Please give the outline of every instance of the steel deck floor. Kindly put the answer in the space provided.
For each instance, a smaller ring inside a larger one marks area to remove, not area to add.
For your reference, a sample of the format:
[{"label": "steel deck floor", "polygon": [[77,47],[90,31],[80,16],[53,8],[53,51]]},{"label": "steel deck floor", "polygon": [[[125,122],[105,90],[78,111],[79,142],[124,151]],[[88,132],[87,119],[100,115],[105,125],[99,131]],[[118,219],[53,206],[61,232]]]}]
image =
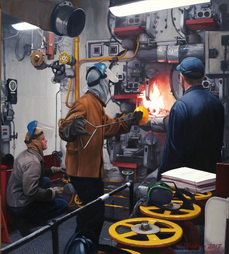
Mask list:
[{"label": "steel deck floor", "polygon": [[[9,253],[12,254],[55,254],[52,250],[52,236],[51,231],[45,233],[40,236],[36,237],[35,239],[27,243],[13,251]],[[64,249],[68,240],[74,233],[76,225],[75,217],[72,218],[62,223],[59,227],[58,233],[59,235],[59,254],[60,254],[64,253]],[[113,223],[105,221],[103,229],[101,233],[100,239],[100,243],[103,244],[114,246],[117,244],[109,237],[108,233],[108,230],[109,226]],[[10,237],[11,243],[12,243],[22,238],[21,234],[18,230],[14,230],[16,231],[10,233]],[[37,228],[33,228],[33,232],[34,231],[40,228],[38,226]],[[2,248],[7,245],[6,244],[2,244]]]}]

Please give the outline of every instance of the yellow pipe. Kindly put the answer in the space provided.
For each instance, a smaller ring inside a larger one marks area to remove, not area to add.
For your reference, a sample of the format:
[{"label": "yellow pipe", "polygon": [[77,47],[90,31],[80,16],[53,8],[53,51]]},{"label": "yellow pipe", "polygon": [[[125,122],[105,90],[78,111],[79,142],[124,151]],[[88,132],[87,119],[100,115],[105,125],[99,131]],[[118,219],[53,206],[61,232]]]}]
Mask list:
[{"label": "yellow pipe", "polygon": [[79,61],[80,63],[79,58],[79,39],[80,41],[79,37],[76,37],[74,43],[75,41],[74,49],[75,47],[75,57],[76,61],[75,68],[75,100],[78,100],[79,98],[80,91],[79,86]]},{"label": "yellow pipe", "polygon": [[[115,57],[103,57],[99,58],[95,58],[81,59],[79,62],[80,65],[82,62],[89,61],[101,61],[99,62],[106,61],[110,61],[114,59]],[[140,43],[139,44],[139,40],[137,40],[137,45],[135,51],[133,55],[129,57],[122,57],[127,53],[127,49],[121,56],[117,56],[116,58],[119,60],[126,60],[131,59],[135,57],[138,51]]]},{"label": "yellow pipe", "polygon": [[[81,59],[80,61],[80,65],[82,62],[91,61],[97,61],[101,62],[106,61],[110,61],[114,59],[115,57],[101,57],[99,58],[91,58]],[[125,50],[125,52],[120,56],[116,57],[118,59],[124,59],[122,58],[128,51],[129,50]]]},{"label": "yellow pipe", "polygon": [[[79,99],[80,89],[79,87],[80,75],[79,71],[81,63],[87,61],[101,61],[99,62],[106,61],[111,61],[115,58],[114,57],[110,57],[94,58],[83,59],[79,60],[79,37],[76,37],[74,43],[75,41],[74,47],[75,51],[74,55],[75,55],[76,62],[75,67],[75,100],[77,100]],[[131,59],[135,57],[138,51],[140,44],[138,39],[137,41],[137,45],[135,51],[133,55],[129,57],[124,57],[128,51],[126,50],[125,49],[124,53],[120,56],[115,57],[119,60],[126,60]],[[66,98],[66,106],[70,108],[72,106],[69,106],[68,101]],[[70,89],[68,89],[68,90],[67,99],[68,97],[69,98]]]}]

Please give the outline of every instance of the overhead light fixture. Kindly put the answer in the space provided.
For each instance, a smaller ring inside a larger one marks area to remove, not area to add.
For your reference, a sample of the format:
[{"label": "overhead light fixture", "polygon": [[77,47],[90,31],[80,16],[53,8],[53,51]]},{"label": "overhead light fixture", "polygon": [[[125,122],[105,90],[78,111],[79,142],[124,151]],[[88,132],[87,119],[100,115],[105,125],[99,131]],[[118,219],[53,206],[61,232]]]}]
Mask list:
[{"label": "overhead light fixture", "polygon": [[132,0],[133,1],[127,0],[110,0],[110,4],[109,9],[113,15],[120,17],[132,15],[139,14],[156,11],[168,9],[193,5],[204,3],[208,3],[212,0],[140,0],[136,1]]},{"label": "overhead light fixture", "polygon": [[29,23],[25,22],[19,22],[21,23],[12,24],[12,27],[17,30],[19,31],[30,30],[40,29],[40,28]]}]

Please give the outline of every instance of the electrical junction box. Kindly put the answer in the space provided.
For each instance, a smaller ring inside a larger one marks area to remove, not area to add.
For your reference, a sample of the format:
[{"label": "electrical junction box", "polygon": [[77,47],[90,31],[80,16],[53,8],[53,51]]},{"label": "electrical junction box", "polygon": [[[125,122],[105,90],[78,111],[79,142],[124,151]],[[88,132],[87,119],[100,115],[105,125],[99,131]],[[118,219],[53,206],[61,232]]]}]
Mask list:
[{"label": "electrical junction box", "polygon": [[1,125],[1,137],[2,141],[10,141],[10,129],[8,125]]},{"label": "electrical junction box", "polygon": [[205,75],[209,77],[210,78],[229,78],[229,32],[227,31],[206,31],[205,34]]}]

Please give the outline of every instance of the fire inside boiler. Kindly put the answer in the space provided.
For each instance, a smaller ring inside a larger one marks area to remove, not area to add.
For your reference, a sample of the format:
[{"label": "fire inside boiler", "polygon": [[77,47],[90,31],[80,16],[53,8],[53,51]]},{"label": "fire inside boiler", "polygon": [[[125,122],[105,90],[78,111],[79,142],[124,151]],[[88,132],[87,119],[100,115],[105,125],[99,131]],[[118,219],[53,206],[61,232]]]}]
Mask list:
[{"label": "fire inside boiler", "polygon": [[145,67],[147,78],[138,87],[138,93],[128,93],[122,94],[117,92],[113,97],[121,102],[121,111],[125,113],[130,110],[138,106],[143,106],[148,110],[149,114],[148,122],[144,125],[132,126],[131,130],[129,133],[114,137],[107,141],[108,151],[111,163],[119,168],[121,172],[128,173],[130,170],[133,174],[134,181],[139,182],[143,181],[145,177],[157,169],[159,165],[163,148],[166,132],[163,119],[168,116],[171,107],[176,100],[171,90],[171,76],[172,66],[168,65],[159,66],[157,65],[151,64]]}]

